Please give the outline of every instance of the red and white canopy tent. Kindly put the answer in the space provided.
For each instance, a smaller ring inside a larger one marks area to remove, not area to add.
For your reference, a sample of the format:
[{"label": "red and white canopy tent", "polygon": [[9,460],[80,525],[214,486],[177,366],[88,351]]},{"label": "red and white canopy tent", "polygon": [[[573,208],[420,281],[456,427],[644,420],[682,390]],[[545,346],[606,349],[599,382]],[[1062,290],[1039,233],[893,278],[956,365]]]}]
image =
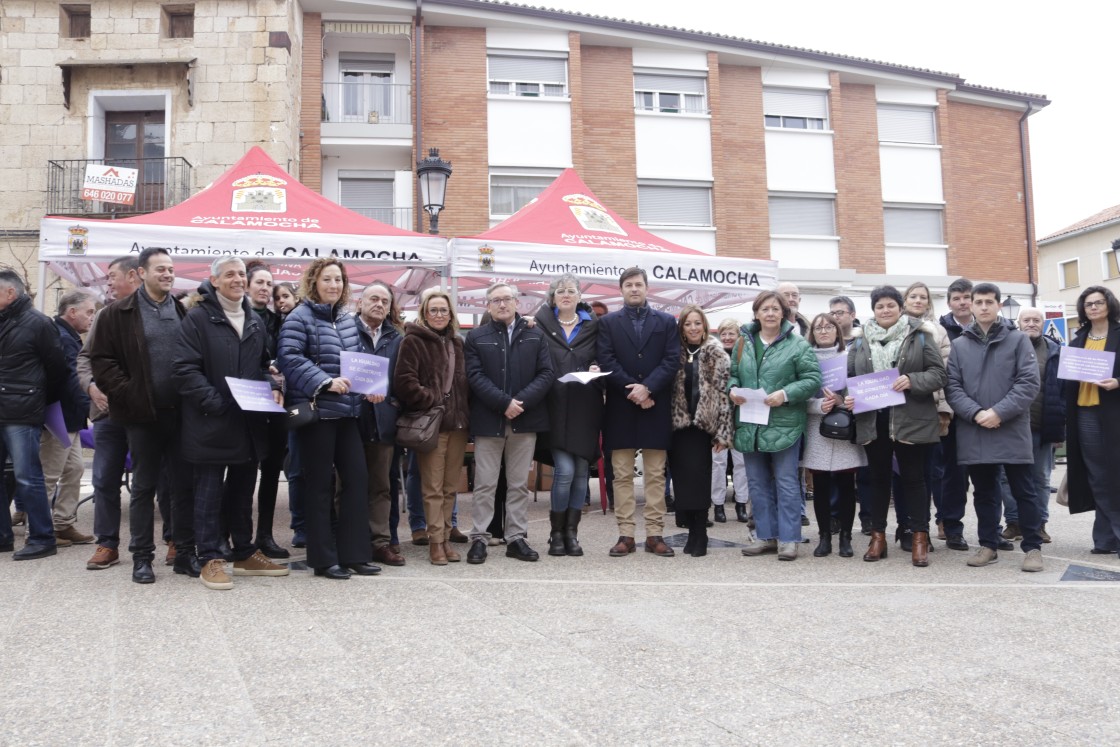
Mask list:
[{"label": "red and white canopy tent", "polygon": [[481,313],[485,305],[485,288],[497,281],[513,282],[521,293],[519,312],[528,313],[538,307],[552,280],[567,272],[581,279],[584,301],[602,300],[614,310],[622,304],[617,280],[624,269],[635,265],[646,270],[649,280],[649,302],[653,307],[672,312],[694,303],[709,311],[748,303],[760,292],[777,286],[777,262],[713,255],[668,242],[623,219],[599,201],[573,169],[567,169],[535,199],[501,224],[475,237],[451,240],[451,274],[460,312]]},{"label": "red and white canopy tent", "polygon": [[254,148],[208,187],[178,205],[153,213],[115,220],[81,219],[48,216],[41,221],[39,262],[75,284],[90,286],[104,285],[108,263],[119,256],[140,252],[147,246],[169,247],[175,263],[177,288],[191,289],[208,276],[211,261],[226,254],[262,260],[271,265],[275,281],[298,281],[306,265],[316,257],[337,256],[345,261],[349,277],[356,290],[378,278],[394,287],[403,306],[413,306],[420,291],[437,283],[447,264],[447,239],[396,228],[343,208],[298,182],[258,147]]}]

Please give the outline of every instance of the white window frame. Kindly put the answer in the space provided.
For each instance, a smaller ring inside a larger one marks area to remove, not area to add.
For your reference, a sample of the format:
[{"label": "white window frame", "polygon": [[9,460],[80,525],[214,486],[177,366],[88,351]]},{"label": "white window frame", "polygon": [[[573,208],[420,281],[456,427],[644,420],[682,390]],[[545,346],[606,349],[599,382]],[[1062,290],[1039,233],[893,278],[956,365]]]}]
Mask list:
[{"label": "white window frame", "polygon": [[[337,180],[337,204],[371,218],[390,225],[396,225],[396,186],[395,173],[391,171],[373,171],[348,170],[339,172]],[[388,185],[389,197],[389,205],[350,206],[344,203],[342,194],[344,182],[375,182]],[[362,211],[382,211],[387,211],[384,218],[377,214],[371,214]]]},{"label": "white window frame", "polygon": [[[1081,287],[1080,258],[1073,258],[1068,260],[1060,261],[1057,264],[1059,289],[1062,290]],[[1066,285],[1064,267],[1070,264],[1076,264],[1077,268],[1077,272],[1076,283],[1071,285]]]},{"label": "white window frame", "polygon": [[[713,186],[711,182],[674,180],[639,180],[637,188],[638,194],[638,221],[641,226],[656,226],[698,228],[710,228],[714,226]],[[707,217],[694,220],[647,220],[648,216],[642,216],[642,189],[666,190],[673,189],[682,189],[702,191],[706,193],[707,201]]]},{"label": "white window frame", "polygon": [[[569,74],[568,53],[551,53],[539,51],[507,50],[498,50],[490,49],[487,55],[488,94],[492,96],[502,96],[532,98],[540,98],[552,100],[569,98]],[[553,59],[562,61],[564,74],[562,80],[549,80],[527,77],[517,79],[509,77],[497,77],[491,73],[491,60],[496,57],[530,59]]]},{"label": "white window frame", "polygon": [[[489,213],[491,220],[502,220],[511,216],[533,200],[530,199],[511,213],[501,212],[495,212],[494,205],[494,197],[495,179],[501,180],[506,177],[544,179],[540,192],[545,189],[562,173],[562,169],[496,167],[492,167],[489,174],[488,185],[488,193]],[[526,185],[497,185],[501,187],[509,186],[513,188]]]},{"label": "white window frame", "polygon": [[[908,247],[923,248],[948,248],[945,239],[945,217],[944,204],[909,204],[887,203],[883,205],[884,215],[884,242],[885,246],[904,248]],[[886,214],[887,210],[903,210],[936,212],[939,217],[940,237],[940,242],[908,242],[892,241],[887,237]]]},{"label": "white window frame", "polygon": [[[937,107],[933,106],[924,106],[887,103],[878,103],[877,108],[877,124],[878,138],[881,143],[938,146]],[[883,135],[882,116],[884,111],[905,112],[915,114],[919,113],[928,115],[930,122],[930,139],[886,139]]]},{"label": "white window frame", "polygon": [[[788,238],[834,240],[839,240],[836,211],[836,195],[824,193],[807,193],[773,192],[768,195],[768,213],[769,229],[771,238]],[[780,233],[774,231],[770,201],[775,199],[812,200],[822,202],[826,201],[830,203],[832,223],[832,230],[831,234],[813,233]]]},{"label": "white window frame", "polygon": [[[1115,251],[1110,249],[1101,252],[1102,268],[1102,277],[1104,281],[1120,278],[1120,258]],[[1116,263],[1118,271],[1116,275],[1110,275],[1110,263]]]},{"label": "white window frame", "polygon": [[[827,90],[792,88],[776,86],[764,86],[763,93],[764,127],[768,129],[777,129],[797,131],[820,132],[827,132],[831,131],[829,107],[830,102]],[[774,108],[774,104],[768,102],[767,92],[774,94],[784,94],[819,97],[824,101],[824,117],[809,116],[788,110]],[[799,121],[803,122],[805,126],[798,126]]]},{"label": "white window frame", "polygon": [[[658,113],[678,115],[709,115],[707,73],[672,70],[659,70],[636,68],[634,72],[634,97],[635,111],[645,113]],[[655,76],[662,79],[661,83],[672,83],[674,78],[685,80],[700,81],[704,90],[700,93],[684,90],[686,86],[675,88],[664,86],[639,86],[639,75],[651,77]],[[674,96],[678,98],[673,101]]]}]

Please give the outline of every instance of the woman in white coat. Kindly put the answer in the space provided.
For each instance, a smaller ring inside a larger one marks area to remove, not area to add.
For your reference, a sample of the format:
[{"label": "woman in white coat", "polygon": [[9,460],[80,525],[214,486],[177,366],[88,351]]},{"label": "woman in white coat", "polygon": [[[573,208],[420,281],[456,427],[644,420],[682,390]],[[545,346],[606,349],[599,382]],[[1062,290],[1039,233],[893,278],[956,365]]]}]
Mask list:
[{"label": "woman in white coat", "polygon": [[[802,466],[812,472],[815,497],[813,502],[816,519],[821,540],[812,555],[823,558],[832,552],[830,499],[835,488],[838,495],[839,528],[838,553],[841,557],[854,557],[851,541],[856,505],[855,474],[857,469],[867,465],[866,452],[862,447],[852,442],[828,438],[820,434],[822,416],[843,405],[844,391],[834,392],[823,386],[819,396],[811,398],[807,404],[807,421]],[[819,314],[811,323],[807,339],[823,368],[826,361],[847,355],[841,328],[829,314]]]}]

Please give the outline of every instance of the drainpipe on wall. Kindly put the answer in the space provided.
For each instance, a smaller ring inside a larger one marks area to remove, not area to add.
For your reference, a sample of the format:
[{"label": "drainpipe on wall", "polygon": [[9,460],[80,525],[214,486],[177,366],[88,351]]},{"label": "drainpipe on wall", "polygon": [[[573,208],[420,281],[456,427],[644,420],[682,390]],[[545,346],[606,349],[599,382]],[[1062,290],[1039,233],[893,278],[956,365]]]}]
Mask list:
[{"label": "drainpipe on wall", "polygon": [[[422,152],[421,82],[422,38],[422,0],[416,0],[416,12],[414,26],[414,45],[415,49],[414,56],[415,60],[414,65],[414,127],[417,159]],[[419,198],[414,199],[415,207],[415,231],[419,233],[423,232],[421,215],[422,211],[419,205]]]},{"label": "drainpipe on wall", "polygon": [[1024,195],[1025,224],[1029,281],[1031,285],[1031,306],[1037,305],[1038,287],[1036,280],[1034,250],[1034,240],[1032,206],[1033,202],[1029,179],[1026,138],[1026,121],[1034,109],[1032,105],[1028,100],[1026,110],[1019,120],[1019,132]]}]

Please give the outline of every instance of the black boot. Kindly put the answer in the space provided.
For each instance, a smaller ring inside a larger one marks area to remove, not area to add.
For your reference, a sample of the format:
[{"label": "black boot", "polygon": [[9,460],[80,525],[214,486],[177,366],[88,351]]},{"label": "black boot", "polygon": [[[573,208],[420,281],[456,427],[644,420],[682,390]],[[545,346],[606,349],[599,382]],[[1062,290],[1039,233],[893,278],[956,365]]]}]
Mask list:
[{"label": "black boot", "polygon": [[714,521],[718,523],[725,523],[727,519],[724,505],[716,505],[714,508]]},{"label": "black boot", "polygon": [[896,533],[895,540],[900,543],[901,549],[905,552],[912,552],[912,532],[900,526],[896,528]]},{"label": "black boot", "polygon": [[695,520],[691,515],[696,512],[677,511],[678,521],[688,528],[688,537],[683,550],[684,554],[688,555],[692,555],[697,543],[697,524]]},{"label": "black boot", "polygon": [[846,530],[842,528],[839,533],[839,544],[838,555],[841,557],[853,557],[854,554],[851,543],[852,537],[852,531],[850,528]]},{"label": "black boot", "polygon": [[551,556],[562,556],[566,555],[564,537],[566,514],[565,512],[550,511],[550,518],[551,528],[548,554]]},{"label": "black boot", "polygon": [[701,557],[707,555],[708,543],[707,527],[709,524],[707,517],[707,511],[696,512],[694,520],[692,524],[695,528],[696,539],[691,553],[692,557]]},{"label": "black boot", "polygon": [[736,518],[739,523],[747,523],[749,519],[746,509],[746,503],[735,502],[735,506]]},{"label": "black boot", "polygon": [[582,514],[580,510],[568,508],[565,515],[566,520],[564,536],[563,538],[564,542],[565,554],[569,556],[582,556],[584,553],[578,541],[578,529]]},{"label": "black boot", "polygon": [[832,551],[832,544],[831,533],[827,530],[822,530],[820,533],[820,538],[818,546],[814,549],[813,554],[814,557],[824,557],[830,555]]}]

